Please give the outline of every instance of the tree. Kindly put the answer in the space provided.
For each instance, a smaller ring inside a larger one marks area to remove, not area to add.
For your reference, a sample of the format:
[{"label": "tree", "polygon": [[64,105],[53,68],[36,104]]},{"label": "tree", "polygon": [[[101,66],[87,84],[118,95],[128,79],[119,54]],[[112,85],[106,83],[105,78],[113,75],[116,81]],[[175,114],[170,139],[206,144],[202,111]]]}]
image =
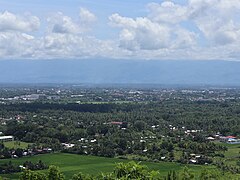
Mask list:
[{"label": "tree", "polygon": [[220,179],[221,177],[221,175],[216,171],[210,171],[206,169],[205,169],[201,172],[200,177],[199,179],[202,180],[209,180]]},{"label": "tree", "polygon": [[37,172],[35,172],[32,177],[34,178],[31,180],[47,180],[47,178],[45,174]]},{"label": "tree", "polygon": [[72,180],[91,180],[92,178],[91,177],[80,172],[80,173],[73,175]]},{"label": "tree", "polygon": [[22,180],[47,180],[47,178],[45,174],[37,172],[32,172],[34,171],[28,170],[27,169],[23,171],[20,175],[19,179]]},{"label": "tree", "polygon": [[127,148],[127,140],[123,138],[119,138],[118,140],[117,138],[117,143],[120,149],[121,148],[122,150],[126,150]]},{"label": "tree", "polygon": [[125,164],[124,163],[120,163],[115,167],[114,171],[115,179],[122,179],[127,180],[136,179],[147,180],[151,180],[155,178],[158,174],[159,173],[155,171],[149,172],[148,169],[144,166],[143,166],[138,163],[138,164],[134,162],[130,162]]},{"label": "tree", "polygon": [[174,149],[174,147],[172,143],[167,141],[163,141],[160,146],[161,149],[165,149],[169,152],[173,151]]},{"label": "tree", "polygon": [[15,150],[15,154],[19,157],[22,157],[23,155],[23,149],[18,148]]},{"label": "tree", "polygon": [[49,167],[48,172],[48,180],[64,180],[64,176],[62,172],[60,172],[59,168],[55,166],[53,166],[53,165]]},{"label": "tree", "polygon": [[33,172],[30,170],[24,170],[20,175],[19,179],[22,180],[31,180],[31,177]]},{"label": "tree", "polygon": [[169,173],[168,171],[168,175],[163,179],[166,180],[179,180],[178,174],[174,171],[170,171]]},{"label": "tree", "polygon": [[194,179],[194,174],[191,173],[187,167],[184,167],[183,171],[180,173],[180,177],[182,177],[179,179],[184,180],[190,180]]},{"label": "tree", "polygon": [[141,120],[139,120],[134,123],[134,127],[139,131],[143,131],[145,129],[146,125],[147,124],[143,121]]},{"label": "tree", "polygon": [[0,150],[4,149],[4,147],[5,147],[3,142],[0,142]]},{"label": "tree", "polygon": [[174,152],[172,151],[170,152],[169,153],[169,160],[172,161],[174,160]]}]

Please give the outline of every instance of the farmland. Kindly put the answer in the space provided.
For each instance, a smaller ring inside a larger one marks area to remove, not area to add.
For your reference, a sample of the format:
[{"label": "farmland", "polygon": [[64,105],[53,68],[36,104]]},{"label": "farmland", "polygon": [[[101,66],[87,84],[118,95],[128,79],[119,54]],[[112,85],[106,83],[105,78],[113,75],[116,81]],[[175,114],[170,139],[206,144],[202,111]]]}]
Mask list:
[{"label": "farmland", "polygon": [[[128,162],[128,160],[117,159],[115,158],[108,158],[92,156],[77,155],[73,154],[59,153],[52,154],[48,154],[29,157],[15,159],[11,159],[12,163],[20,165],[25,161],[29,161],[36,162],[40,160],[49,165],[55,165],[59,167],[62,172],[63,172],[67,179],[71,178],[75,173],[82,172],[88,174],[94,175],[99,174],[102,172],[111,172],[116,164],[122,162]],[[162,162],[158,163],[148,162],[141,162],[142,165],[146,165],[150,170],[155,170],[159,171],[161,176],[167,174],[170,170],[174,170],[179,171],[184,168],[185,165],[177,164],[179,163]],[[187,167],[189,167],[191,171],[196,174],[200,174],[198,173],[204,168],[201,166],[197,166],[191,165]],[[19,175],[17,173],[12,175],[2,175],[2,177],[6,177],[10,179],[17,179]],[[9,158],[1,161],[1,163],[9,162]],[[214,166],[208,166],[209,169],[214,169]]]}]

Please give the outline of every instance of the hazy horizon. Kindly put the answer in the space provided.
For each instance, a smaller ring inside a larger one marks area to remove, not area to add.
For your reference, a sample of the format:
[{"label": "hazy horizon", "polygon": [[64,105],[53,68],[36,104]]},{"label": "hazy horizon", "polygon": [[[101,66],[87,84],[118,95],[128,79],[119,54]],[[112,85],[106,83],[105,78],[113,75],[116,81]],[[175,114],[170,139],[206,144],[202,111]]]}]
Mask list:
[{"label": "hazy horizon", "polygon": [[231,61],[165,61],[157,61],[153,60],[148,61],[138,60],[124,60],[88,59],[86,60],[10,60],[0,61],[0,70],[1,74],[0,79],[0,83],[68,83],[72,84],[77,83],[102,84],[151,84],[174,85],[204,85],[235,86],[240,86],[240,63]]}]

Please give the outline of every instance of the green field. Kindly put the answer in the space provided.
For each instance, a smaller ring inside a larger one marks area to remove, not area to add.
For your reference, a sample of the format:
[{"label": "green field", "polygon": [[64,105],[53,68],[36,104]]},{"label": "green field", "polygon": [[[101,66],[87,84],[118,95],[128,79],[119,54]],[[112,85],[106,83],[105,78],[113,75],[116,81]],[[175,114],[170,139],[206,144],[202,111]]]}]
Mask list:
[{"label": "green field", "polygon": [[224,152],[225,158],[224,157],[224,162],[229,165],[237,165],[237,161],[239,160],[240,156],[240,144],[225,144],[227,143],[223,144],[222,142],[222,145],[224,145],[228,147],[228,151]]},{"label": "green field", "polygon": [[26,149],[28,147],[29,143],[24,142],[20,141],[7,141],[9,142],[4,142],[4,146],[8,148],[12,148],[16,149],[19,148]]},{"label": "green field", "polygon": [[[123,162],[128,162],[128,160],[125,160],[113,158],[107,158],[91,156],[87,156],[71,154],[59,153],[55,153],[53,154],[48,154],[29,157],[27,157],[16,159],[11,159],[12,162],[19,165],[28,160],[29,161],[35,162],[40,160],[40,159],[45,163],[49,165],[55,165],[59,167],[60,167],[60,169],[65,175],[67,179],[70,179],[74,173],[75,174],[81,172],[93,175],[96,175],[102,172],[111,172],[113,169],[116,163]],[[159,170],[161,175],[166,175],[168,171],[172,170],[176,170],[177,171],[181,170],[184,166],[176,163],[162,162],[158,163],[146,162],[142,162],[142,164],[147,165],[148,168],[152,170]],[[201,166],[189,166],[192,172],[196,173],[194,174],[199,174],[203,167]],[[10,179],[16,179],[18,178],[18,174],[15,174],[11,175],[2,175],[2,177],[6,177]],[[1,163],[7,162],[10,160],[8,159],[4,160],[1,160]],[[207,166],[207,168],[215,168],[212,166]]]}]

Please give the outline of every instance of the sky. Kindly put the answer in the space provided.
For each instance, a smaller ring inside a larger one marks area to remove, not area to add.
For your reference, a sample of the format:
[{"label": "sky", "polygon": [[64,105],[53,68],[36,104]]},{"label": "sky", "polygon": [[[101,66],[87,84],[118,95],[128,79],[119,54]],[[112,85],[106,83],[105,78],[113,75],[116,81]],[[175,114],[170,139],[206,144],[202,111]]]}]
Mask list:
[{"label": "sky", "polygon": [[174,0],[170,1],[160,0],[98,0],[94,1],[86,0],[11,0],[0,0],[0,59],[99,59],[117,59],[160,60],[223,60],[240,61],[240,0]]}]

